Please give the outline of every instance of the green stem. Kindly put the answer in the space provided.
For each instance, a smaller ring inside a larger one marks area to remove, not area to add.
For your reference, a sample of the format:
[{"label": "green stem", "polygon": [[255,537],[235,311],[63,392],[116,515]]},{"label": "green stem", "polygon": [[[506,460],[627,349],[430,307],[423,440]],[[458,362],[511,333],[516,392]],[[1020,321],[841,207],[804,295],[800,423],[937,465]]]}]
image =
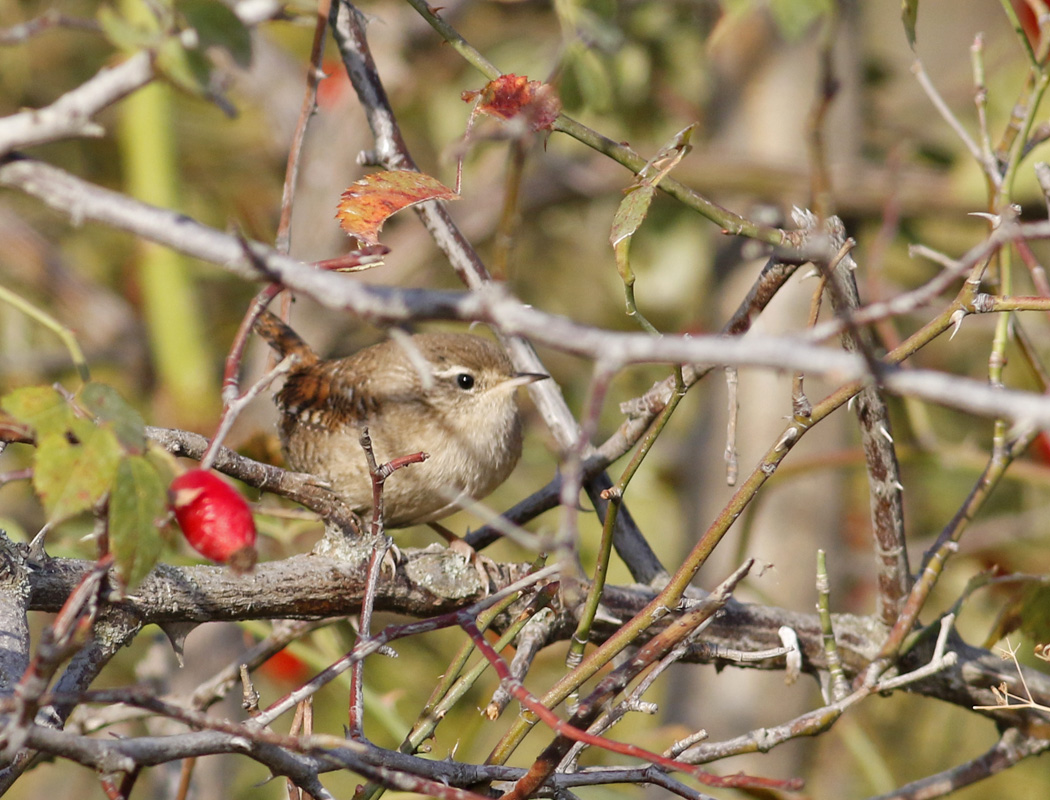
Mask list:
[{"label": "green stem", "polygon": [[633,273],[630,282],[625,282],[624,286],[627,311],[628,316],[634,318],[642,329],[647,332],[656,335],[660,335],[660,331],[638,310],[635,297]]},{"label": "green stem", "polygon": [[438,32],[453,49],[487,78],[491,81],[498,77],[502,74],[496,66],[486,59],[457,32],[453,27],[443,20],[425,0],[408,0],[409,4]]},{"label": "green stem", "polygon": [[849,694],[850,688],[845,676],[840,655],[834,635],[830,602],[830,583],[827,572],[825,550],[817,549],[817,573],[818,609],[826,658],[828,667],[830,692],[831,699],[836,702],[843,699]]},{"label": "green stem", "polygon": [[[147,326],[153,360],[162,385],[170,395],[172,405],[186,422],[202,421],[213,416],[218,404],[218,387],[210,350],[206,344],[201,312],[185,260],[175,251],[144,241],[140,246],[140,270],[145,322]],[[126,98],[122,106],[118,133],[127,191],[135,198],[163,208],[177,209],[179,205],[179,169],[173,132],[175,125],[170,86],[154,82]],[[141,19],[150,13],[140,0],[122,0],[121,10],[130,21]]]},{"label": "green stem", "polygon": [[685,386],[680,367],[675,367],[676,389],[659,415],[655,418],[617,484],[609,492],[609,504],[606,514],[595,572],[578,625],[572,640],[566,662],[571,668],[577,666],[581,661],[607,578],[616,519],[624,493],[628,485],[685,394]]},{"label": "green stem", "polygon": [[[1046,67],[1047,56],[1050,52],[1050,38],[1043,37],[1037,54],[1033,52],[1026,36],[1020,26],[1008,0],[1000,0],[1015,24],[1018,35],[1030,56],[1031,64],[1026,84],[1018,101],[1014,105],[1014,110],[998,149],[998,155],[1005,163],[1004,177],[993,207],[993,212],[1001,212],[1013,195],[1013,183],[1018,169],[1025,153],[1030,134],[1037,112],[1050,81],[1050,72]],[[1018,120],[1017,109],[1024,109],[1024,116]]]},{"label": "green stem", "polygon": [[81,381],[85,383],[90,381],[90,375],[87,363],[83,353],[72,331],[46,312],[38,308],[14,292],[0,285],[0,299],[28,316],[53,332],[60,340],[69,352],[72,361],[76,368]]}]

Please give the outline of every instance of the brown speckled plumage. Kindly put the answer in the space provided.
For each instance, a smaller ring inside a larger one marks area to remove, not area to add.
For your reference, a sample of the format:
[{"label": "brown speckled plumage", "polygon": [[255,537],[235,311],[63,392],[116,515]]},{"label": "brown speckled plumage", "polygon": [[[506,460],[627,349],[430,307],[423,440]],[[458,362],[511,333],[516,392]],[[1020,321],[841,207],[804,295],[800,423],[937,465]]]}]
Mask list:
[{"label": "brown speckled plumage", "polygon": [[282,444],[290,468],[322,477],[360,514],[370,514],[372,502],[371,481],[359,439],[362,426],[368,427],[378,463],[421,451],[428,453],[429,460],[400,469],[387,479],[384,489],[385,523],[390,528],[435,521],[457,510],[453,496],[482,499],[507,478],[521,456],[522,432],[514,389],[543,376],[517,374],[499,346],[472,334],[428,333],[385,341],[342,359],[321,361],[295,333],[272,315],[264,314],[255,328],[282,356],[294,352],[300,359],[275,397],[281,413],[280,429]]}]

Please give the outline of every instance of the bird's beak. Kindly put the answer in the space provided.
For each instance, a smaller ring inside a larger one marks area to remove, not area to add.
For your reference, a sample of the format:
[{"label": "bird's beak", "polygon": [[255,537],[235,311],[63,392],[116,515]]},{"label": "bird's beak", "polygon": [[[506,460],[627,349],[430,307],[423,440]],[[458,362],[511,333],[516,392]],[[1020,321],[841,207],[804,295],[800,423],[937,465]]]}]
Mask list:
[{"label": "bird's beak", "polygon": [[548,379],[550,376],[546,374],[534,373],[517,373],[502,383],[502,386],[509,388],[515,388],[527,385],[540,380]]}]

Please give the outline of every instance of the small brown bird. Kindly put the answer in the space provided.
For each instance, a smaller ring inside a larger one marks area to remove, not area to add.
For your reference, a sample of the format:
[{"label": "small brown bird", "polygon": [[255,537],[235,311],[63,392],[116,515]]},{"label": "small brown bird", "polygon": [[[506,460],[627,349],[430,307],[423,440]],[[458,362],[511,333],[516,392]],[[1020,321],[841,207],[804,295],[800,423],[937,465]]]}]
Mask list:
[{"label": "small brown bird", "polygon": [[460,501],[484,498],[508,477],[521,455],[522,428],[514,390],[547,375],[515,372],[505,353],[492,342],[474,335],[453,333],[420,333],[401,341],[390,339],[342,359],[323,360],[291,329],[267,311],[256,323],[256,330],[282,357],[295,353],[299,359],[275,398],[282,416],[279,425],[283,449],[290,468],[321,477],[358,513],[368,520],[372,511],[372,483],[359,435],[367,425],[378,464],[422,451],[429,459],[396,471],[385,481],[383,498],[385,527],[393,528],[433,522],[457,511]]}]

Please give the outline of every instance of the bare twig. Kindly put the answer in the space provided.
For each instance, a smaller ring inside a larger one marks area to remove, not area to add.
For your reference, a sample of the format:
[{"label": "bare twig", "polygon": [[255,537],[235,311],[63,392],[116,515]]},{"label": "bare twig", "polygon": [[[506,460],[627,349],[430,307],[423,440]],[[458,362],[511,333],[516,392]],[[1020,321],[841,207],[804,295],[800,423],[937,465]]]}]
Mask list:
[{"label": "bare twig", "polygon": [[[361,445],[365,453],[373,483],[373,519],[371,532],[374,542],[369,562],[358,627],[358,642],[366,641],[370,638],[371,622],[375,604],[376,589],[391,542],[383,533],[382,525],[383,517],[382,489],[385,478],[397,468],[388,463],[377,467],[367,428],[361,431]],[[351,738],[364,739],[363,730],[364,711],[363,698],[363,659],[354,663],[351,670],[348,721],[348,734]],[[427,455],[423,453],[417,453],[418,459],[413,461],[404,460],[399,466],[421,462]]]},{"label": "bare twig", "polygon": [[226,403],[217,429],[201,458],[200,469],[210,469],[217,452],[240,412],[255,398],[275,380],[282,375],[286,374],[295,366],[297,359],[296,354],[291,354],[283,359],[272,369],[267,372],[242,394],[231,401]]},{"label": "bare twig", "polygon": [[473,615],[507,597],[551,576],[557,572],[557,567],[551,566],[531,573],[519,580],[489,595],[471,606],[464,612],[455,612],[431,617],[420,622],[389,627],[366,641],[359,641],[352,652],[327,668],[311,681],[268,708],[258,717],[259,724],[268,724],[304,698],[315,693],[323,686],[348,669],[356,661],[363,659],[396,639],[459,624],[461,613]]},{"label": "bare twig", "polygon": [[1027,758],[1044,753],[1050,748],[1050,740],[1027,736],[1015,728],[1007,728],[993,747],[982,755],[944,771],[907,784],[891,792],[874,797],[868,800],[930,800],[947,795],[1000,773]]},{"label": "bare twig", "polygon": [[61,13],[54,9],[49,9],[39,16],[22,23],[0,31],[0,45],[23,44],[29,39],[53,28],[63,28],[94,33],[100,32],[101,28],[96,20],[87,18],[74,17]]},{"label": "bare twig", "polygon": [[919,84],[923,88],[934,107],[964,145],[974,159],[981,167],[989,181],[998,187],[1002,182],[1002,174],[994,159],[986,160],[983,153],[940,95],[930,80],[923,67],[921,61],[916,60],[912,67],[912,71],[915,75]]},{"label": "bare twig", "polygon": [[316,109],[318,84],[323,77],[322,62],[331,0],[319,0],[316,16],[314,35],[307,72],[304,98],[288,155],[282,195],[280,216],[274,248],[285,255],[290,252],[290,239],[293,198],[297,183],[301,154],[309,121]]}]

